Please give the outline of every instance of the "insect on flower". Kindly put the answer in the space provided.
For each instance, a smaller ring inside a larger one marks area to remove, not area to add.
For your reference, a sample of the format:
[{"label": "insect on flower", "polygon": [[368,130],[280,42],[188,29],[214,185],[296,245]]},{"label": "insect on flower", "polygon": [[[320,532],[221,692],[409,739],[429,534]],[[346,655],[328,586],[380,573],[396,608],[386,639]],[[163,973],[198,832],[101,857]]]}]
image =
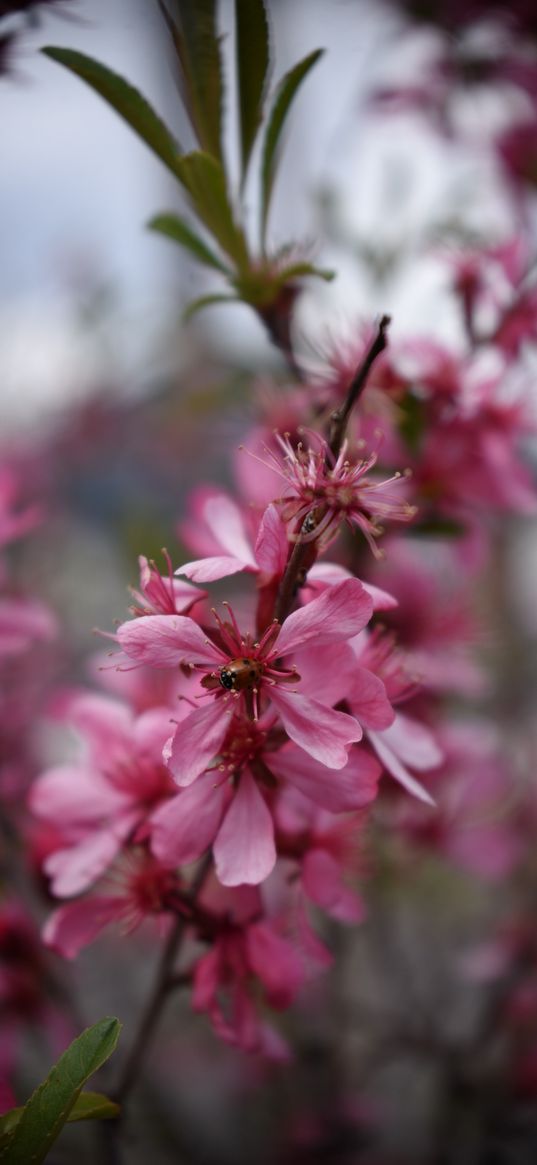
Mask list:
[{"label": "insect on flower", "polygon": [[219,675],[219,682],[227,691],[239,691],[254,690],[262,676],[262,665],[256,660],[249,658],[239,658],[230,661],[226,666],[221,668]]}]

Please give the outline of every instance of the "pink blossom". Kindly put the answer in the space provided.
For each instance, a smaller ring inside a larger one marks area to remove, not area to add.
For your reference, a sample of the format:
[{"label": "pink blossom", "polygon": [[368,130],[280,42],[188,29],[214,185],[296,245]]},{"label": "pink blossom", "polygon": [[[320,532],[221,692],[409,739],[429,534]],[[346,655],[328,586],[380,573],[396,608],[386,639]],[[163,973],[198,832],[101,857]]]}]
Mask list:
[{"label": "pink blossom", "polygon": [[[377,714],[376,724],[370,714],[368,722],[361,706],[361,692],[350,690],[348,698],[349,707],[359,716],[366,727],[366,734],[384,768],[412,795],[433,806],[433,798],[411,771],[426,772],[437,767],[442,759],[442,754],[430,730],[415,719],[399,712],[392,714],[391,722],[382,724]],[[391,703],[399,703],[415,693],[418,686],[415,679],[408,672],[405,662],[404,654],[396,649],[393,637],[377,628],[370,635],[363,633],[355,638],[350,645],[361,663],[379,679],[383,681],[387,697]],[[375,716],[378,705],[376,699],[373,706]]]},{"label": "pink blossom", "polygon": [[188,583],[174,579],[170,556],[163,550],[168,568],[168,577],[164,579],[153,561],[149,562],[145,556],[139,556],[140,576],[140,590],[130,589],[136,603],[131,607],[132,613],[137,616],[160,614],[186,614],[198,602],[202,601],[206,594]]},{"label": "pink blossom", "polygon": [[263,574],[269,577],[283,574],[288,552],[288,544],[285,526],[275,506],[271,505],[265,510],[255,531],[251,515],[248,525],[239,506],[227,494],[205,491],[195,494],[193,501],[196,515],[195,537],[190,539],[203,549],[204,557],[184,564],[175,573],[179,575],[184,574],[196,583],[213,581],[243,571],[255,574]]},{"label": "pink blossom", "polygon": [[504,770],[497,743],[484,724],[472,723],[462,725],[448,725],[441,735],[444,757],[441,768],[435,773],[436,810],[434,815],[425,812],[413,801],[401,800],[394,809],[394,823],[411,841],[414,847],[428,847],[443,855],[460,868],[490,880],[501,879],[511,872],[522,852],[522,838],[518,835],[512,812],[513,792],[511,774]]},{"label": "pink blossom", "polygon": [[30,795],[30,807],[37,816],[61,828],[66,844],[47,857],[43,867],[51,878],[53,893],[59,896],[78,894],[96,880],[111,863],[125,842],[140,827],[157,804],[170,795],[173,785],[162,761],[162,749],[170,729],[170,713],[168,709],[154,709],[135,718],[127,707],[109,698],[93,695],[76,695],[65,702],[64,716],[79,732],[86,743],[86,755],[80,762],[56,766],[42,774],[33,785]]},{"label": "pink blossom", "polygon": [[173,868],[197,859],[212,845],[217,876],[224,885],[258,884],[269,876],[277,859],[271,806],[275,787],[282,785],[297,789],[316,806],[321,806],[333,813],[344,813],[368,805],[375,798],[380,767],[362,748],[352,748],[347,764],[335,774],[290,742],[282,748],[271,748],[269,720],[257,724],[234,716],[216,763],[173,799],[164,803],[151,817],[152,850],[161,862]]},{"label": "pink blossom", "polygon": [[[278,500],[284,520],[294,524],[296,537],[300,531],[301,541],[319,540],[324,547],[335,537],[343,520],[361,529],[376,557],[379,552],[374,540],[382,531],[379,521],[410,521],[417,511],[394,486],[404,483],[401,473],[397,473],[387,480],[379,481],[367,476],[377,463],[379,453],[373,452],[366,458],[353,463],[348,457],[348,442],[344,442],[336,459],[332,454],[329,445],[320,435],[310,432],[310,447],[305,449],[301,442],[295,449],[288,437],[278,438],[283,458],[270,454],[271,462],[285,482],[284,491]],[[303,529],[309,518],[312,529]]]},{"label": "pink blossom", "polygon": [[148,919],[153,919],[166,926],[180,903],[178,879],[144,853],[128,855],[121,869],[115,872],[115,893],[92,893],[87,898],[62,905],[49,916],[43,931],[43,940],[46,945],[68,959],[74,959],[82,949],[93,942],[108,925],[121,924],[123,933],[130,933]]},{"label": "pink blossom", "polygon": [[364,814],[355,812],[340,818],[316,806],[291,787],[283,791],[278,801],[276,813],[278,852],[283,858],[299,864],[301,890],[308,900],[339,921],[347,923],[360,923],[365,916],[365,906],[362,898],[352,884],[361,870],[360,837],[365,819]]},{"label": "pink blossom", "polygon": [[[263,512],[256,526],[252,523],[252,514],[247,524],[241,509],[228,495],[204,490],[195,494],[193,499],[196,519],[190,539],[207,551],[226,550],[226,554],[209,553],[204,557],[184,564],[176,571],[176,575],[185,575],[196,583],[204,583],[232,575],[242,571],[260,576],[259,586],[264,579],[280,578],[284,571],[292,545],[288,539],[287,528],[277,506],[271,503]],[[355,576],[338,564],[324,561],[315,563],[308,573],[307,586],[301,589],[304,598],[311,588],[309,599],[327,586]],[[373,601],[373,610],[385,610],[397,605],[397,600],[379,587],[360,580]]]},{"label": "pink blossom", "polygon": [[2,597],[0,601],[0,658],[17,656],[27,651],[36,642],[50,642],[57,635],[57,622],[55,617],[45,604],[33,599]]},{"label": "pink blossom", "polygon": [[243,894],[240,890],[238,918],[233,909],[233,899],[223,916],[214,918],[215,931],[210,951],[199,959],[194,969],[193,992],[192,999],[194,1010],[207,1013],[216,1034],[224,1041],[251,1053],[260,1053],[271,1058],[288,1059],[287,1047],[258,1016],[258,986],[262,988],[267,1004],[281,1011],[291,1005],[306,977],[306,968],[297,949],[280,933],[275,922],[263,919],[253,909],[245,915],[240,906]]},{"label": "pink blossom", "polygon": [[[295,665],[284,669],[280,661],[290,654],[294,655],[313,641],[318,648],[337,642],[343,642],[365,625],[371,614],[373,603],[358,580],[348,579],[327,590],[305,607],[291,614],[281,626],[275,621],[257,641],[249,634],[243,637],[229,608],[231,622],[224,622],[216,615],[218,633],[212,640],[190,618],[151,616],[123,624],[118,630],[118,641],[128,655],[140,662],[162,667],[189,666],[205,674],[202,683],[207,691],[209,704],[189,715],[171,741],[165,757],[177,782],[187,786],[200,774],[218,751],[227,733],[229,715],[239,710],[254,718],[268,705],[278,713],[288,735],[309,754],[330,768],[342,768],[346,763],[349,744],[362,738],[360,726],[354,718],[300,692],[300,678]],[[318,677],[318,693],[323,696],[322,657]]]}]

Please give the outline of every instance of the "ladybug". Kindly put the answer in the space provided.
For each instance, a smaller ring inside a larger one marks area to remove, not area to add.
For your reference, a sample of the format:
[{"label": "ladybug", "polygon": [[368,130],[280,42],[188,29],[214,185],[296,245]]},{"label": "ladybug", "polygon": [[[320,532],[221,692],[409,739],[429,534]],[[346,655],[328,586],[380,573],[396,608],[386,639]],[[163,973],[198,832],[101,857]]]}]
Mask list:
[{"label": "ladybug", "polygon": [[237,658],[230,661],[219,670],[219,682],[227,691],[238,692],[255,689],[262,675],[262,667],[261,663],[250,658]]}]

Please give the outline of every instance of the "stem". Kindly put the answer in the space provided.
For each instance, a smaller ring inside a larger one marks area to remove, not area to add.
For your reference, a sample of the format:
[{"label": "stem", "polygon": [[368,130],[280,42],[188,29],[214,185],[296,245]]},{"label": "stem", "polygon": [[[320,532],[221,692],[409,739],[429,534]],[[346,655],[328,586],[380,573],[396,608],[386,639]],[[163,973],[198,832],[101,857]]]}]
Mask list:
[{"label": "stem", "polygon": [[[123,1103],[134,1085],[146,1056],[148,1047],[154,1036],[161,1012],[171,990],[177,983],[173,973],[174,963],[182,942],[189,920],[179,915],[172,929],[163,950],[153,987],[141,1017],[140,1024],[129,1055],[126,1061],[114,1098],[119,1102]],[[211,866],[212,859],[210,853],[201,864],[186,896],[189,903],[193,904],[201,890]]]},{"label": "stem", "polygon": [[287,563],[280,587],[273,617],[282,623],[290,612],[298,589],[304,583],[308,571],[314,563],[317,557],[317,549],[315,541],[301,541],[299,534]]},{"label": "stem", "polygon": [[341,408],[333,412],[330,419],[329,447],[335,459],[338,455],[341,449],[350,415],[362,392],[366,385],[369,374],[374,362],[387,345],[387,329],[391,321],[391,317],[383,314],[378,325],[377,333],[356,372],[347,394],[346,399]]}]

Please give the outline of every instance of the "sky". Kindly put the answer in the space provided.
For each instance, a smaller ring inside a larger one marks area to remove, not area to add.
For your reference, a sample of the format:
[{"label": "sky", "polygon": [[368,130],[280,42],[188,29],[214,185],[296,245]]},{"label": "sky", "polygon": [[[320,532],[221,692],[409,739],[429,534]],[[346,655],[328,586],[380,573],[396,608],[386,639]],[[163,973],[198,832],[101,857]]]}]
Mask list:
[{"label": "sky", "polygon": [[[74,391],[83,396],[105,374],[138,388],[158,373],[155,362],[163,330],[179,317],[181,304],[216,285],[171,245],[143,228],[148,219],[161,209],[184,209],[183,198],[162,166],[126,126],[87,86],[38,52],[45,43],[68,46],[93,55],[126,76],[144,92],[188,148],[187,129],[163,46],[162,21],[152,0],[72,0],[22,36],[13,76],[0,82],[0,116],[2,126],[0,312],[0,373],[3,385],[0,418],[20,426],[32,411],[45,411]],[[331,0],[329,21],[325,0],[273,0],[271,18],[277,80],[297,59],[321,45],[327,52],[308,78],[296,103],[274,201],[270,235],[275,246],[295,236],[315,243],[320,221],[319,196],[335,190],[339,224],[346,236],[343,247],[333,238],[320,257],[338,270],[338,279],[328,287],[312,286],[300,305],[298,329],[307,332],[356,314],[392,310],[401,331],[429,316],[432,329],[451,331],[450,317],[434,309],[432,293],[439,281],[434,262],[413,268],[413,295],[396,279],[388,290],[361,278],[348,240],[387,247],[404,238],[412,260],[413,240],[427,218],[441,215],[442,203],[454,182],[468,183],[468,159],[455,160],[435,138],[409,125],[372,125],[364,110],[364,99],[378,71],[382,46],[391,36],[400,66],[406,55],[397,38],[398,21],[389,10],[365,0]],[[213,309],[205,318],[209,336],[231,352],[237,341],[253,349],[265,343],[260,327],[246,308]],[[87,331],[83,287],[107,288],[106,306],[99,328]],[[233,53],[232,3],[224,0],[219,7],[225,56]],[[233,116],[228,119],[228,148],[234,157]],[[256,189],[248,193],[251,213],[255,210]],[[477,197],[477,214],[486,215],[482,197]]]}]

